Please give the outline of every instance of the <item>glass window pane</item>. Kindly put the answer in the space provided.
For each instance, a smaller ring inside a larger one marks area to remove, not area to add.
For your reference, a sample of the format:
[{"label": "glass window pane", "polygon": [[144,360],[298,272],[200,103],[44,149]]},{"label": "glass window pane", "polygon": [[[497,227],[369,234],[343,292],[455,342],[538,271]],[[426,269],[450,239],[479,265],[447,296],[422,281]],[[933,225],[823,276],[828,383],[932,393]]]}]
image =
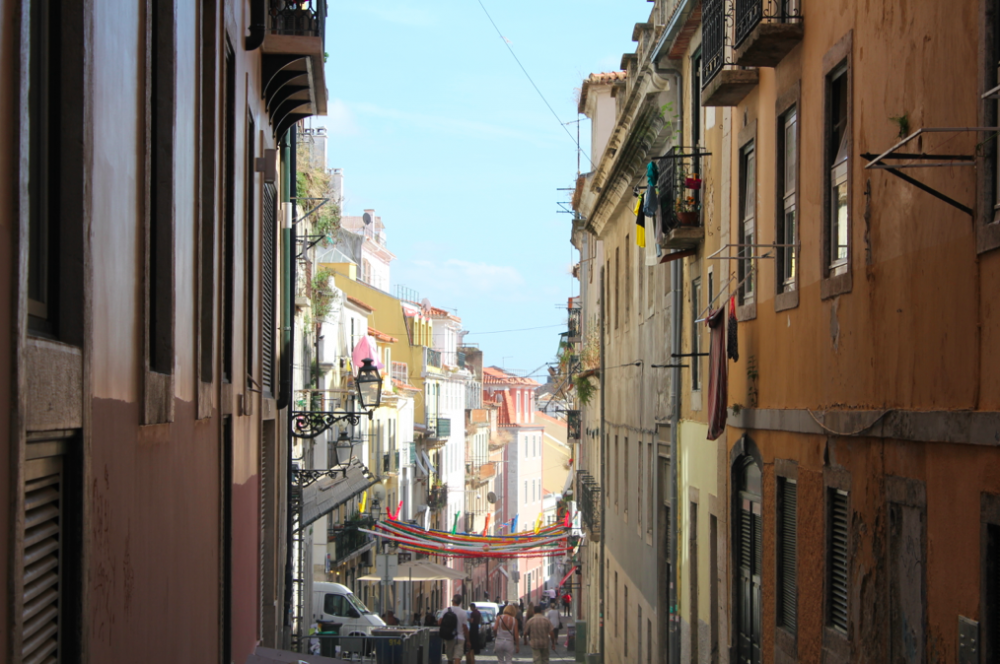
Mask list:
[{"label": "glass window pane", "polygon": [[796,261],[797,259],[795,246],[795,237],[796,213],[794,205],[788,205],[785,210],[784,231],[783,243],[790,246],[786,247],[784,253],[784,275],[786,282],[791,282],[795,279]]},{"label": "glass window pane", "polygon": [[847,183],[845,179],[834,184],[831,197],[832,206],[830,239],[831,243],[831,265],[839,264],[847,258],[848,231],[847,226],[848,217],[847,194]]},{"label": "glass window pane", "polygon": [[796,186],[796,176],[797,140],[796,136],[797,130],[797,118],[795,112],[792,112],[786,122],[784,141],[784,160],[785,194],[793,192]]},{"label": "glass window pane", "polygon": [[751,150],[746,156],[745,197],[745,211],[744,218],[751,218],[755,216],[755,153]]}]

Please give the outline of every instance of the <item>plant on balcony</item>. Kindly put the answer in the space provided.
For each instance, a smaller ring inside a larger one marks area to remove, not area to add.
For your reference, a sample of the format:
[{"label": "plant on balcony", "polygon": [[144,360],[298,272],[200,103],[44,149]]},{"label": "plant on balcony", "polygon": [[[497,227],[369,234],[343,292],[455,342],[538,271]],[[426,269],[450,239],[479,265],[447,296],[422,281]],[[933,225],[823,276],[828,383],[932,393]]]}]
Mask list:
[{"label": "plant on balcony", "polygon": [[316,273],[312,281],[312,295],[311,299],[312,305],[312,320],[318,323],[322,322],[330,312],[332,308],[333,291],[330,285],[331,280],[334,276],[334,271],[328,268],[320,268]]},{"label": "plant on balcony", "polygon": [[580,374],[574,377],[574,385],[577,397],[582,405],[587,405],[591,402],[596,391],[596,388],[590,380],[590,375],[584,374]]},{"label": "plant on balcony", "polygon": [[[678,221],[681,226],[697,226],[699,213],[701,209],[700,203],[695,195],[683,193],[676,198],[675,209]],[[700,187],[700,180],[697,180]]]}]

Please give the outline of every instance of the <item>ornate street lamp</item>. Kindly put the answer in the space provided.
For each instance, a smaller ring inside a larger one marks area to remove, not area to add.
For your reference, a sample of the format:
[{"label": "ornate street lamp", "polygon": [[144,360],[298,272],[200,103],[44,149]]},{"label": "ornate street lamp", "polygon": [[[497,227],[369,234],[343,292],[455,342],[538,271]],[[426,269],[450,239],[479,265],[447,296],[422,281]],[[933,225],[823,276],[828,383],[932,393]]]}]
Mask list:
[{"label": "ornate street lamp", "polygon": [[372,411],[380,406],[382,387],[382,378],[373,362],[370,358],[363,359],[363,366],[359,369],[357,378],[355,379],[359,401],[362,410],[368,410],[370,417]]},{"label": "ornate street lamp", "polygon": [[346,411],[313,411],[309,410],[295,411],[291,412],[292,426],[291,435],[297,438],[315,438],[338,422],[348,422],[356,427],[363,416],[373,417],[374,410],[380,406],[382,389],[382,379],[372,360],[366,357],[355,380],[358,402],[360,406],[360,412]]}]

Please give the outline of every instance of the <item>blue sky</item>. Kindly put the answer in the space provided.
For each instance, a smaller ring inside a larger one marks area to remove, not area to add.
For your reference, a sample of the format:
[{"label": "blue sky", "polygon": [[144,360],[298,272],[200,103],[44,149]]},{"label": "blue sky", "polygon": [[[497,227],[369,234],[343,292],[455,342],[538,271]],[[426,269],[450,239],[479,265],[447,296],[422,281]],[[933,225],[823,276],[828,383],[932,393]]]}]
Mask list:
[{"label": "blue sky", "polygon": [[[378,1],[331,2],[327,27],[329,115],[311,123],[329,127],[329,166],[345,169],[345,214],[354,215],[373,207],[386,223],[388,246],[399,258],[393,263],[392,282],[416,290],[436,306],[456,311],[471,334],[466,339],[483,348],[486,362],[527,373],[554,359],[559,333],[565,329],[565,300],[578,292],[569,271],[575,259],[569,240],[571,215],[557,213],[559,200],[569,201],[569,193],[556,190],[574,185],[577,166],[576,148],[517,65],[476,0]],[[502,33],[563,122],[577,120],[576,97],[583,78],[591,72],[617,70],[623,52],[633,52],[632,26],[647,19],[650,6],[645,0],[481,0]],[[581,143],[588,152],[589,122],[581,124]],[[538,330],[497,334],[480,333],[544,326]],[[584,156],[582,171],[590,170]]]}]

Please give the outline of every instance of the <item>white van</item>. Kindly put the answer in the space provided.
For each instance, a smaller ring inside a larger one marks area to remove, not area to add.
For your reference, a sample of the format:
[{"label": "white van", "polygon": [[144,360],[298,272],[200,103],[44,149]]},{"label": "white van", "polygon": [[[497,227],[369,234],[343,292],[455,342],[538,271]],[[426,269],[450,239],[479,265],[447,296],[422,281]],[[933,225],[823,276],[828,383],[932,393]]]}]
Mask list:
[{"label": "white van", "polygon": [[385,623],[380,617],[369,610],[354,594],[351,590],[342,584],[327,582],[313,582],[312,624],[318,621],[329,621],[340,623],[339,633],[343,636],[358,635],[370,635],[371,629],[385,627]]}]

